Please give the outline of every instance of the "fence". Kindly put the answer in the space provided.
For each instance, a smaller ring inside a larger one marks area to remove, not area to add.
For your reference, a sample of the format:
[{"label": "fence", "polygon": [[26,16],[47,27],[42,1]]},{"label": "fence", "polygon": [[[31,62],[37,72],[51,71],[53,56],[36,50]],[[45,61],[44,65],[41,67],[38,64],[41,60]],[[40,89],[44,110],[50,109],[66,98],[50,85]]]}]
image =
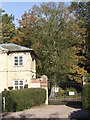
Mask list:
[{"label": "fence", "polygon": [[60,87],[58,87],[60,89],[56,89],[58,88],[54,86],[52,87],[50,96],[49,97],[49,104],[54,104],[52,105],[57,104],[58,105],[62,104],[66,104],[70,102],[70,103],[73,102],[71,103],[79,102],[77,103],[81,102],[81,97],[82,85],[80,84],[76,84],[71,81],[69,82],[66,83],[68,84],[64,83],[60,84]]}]

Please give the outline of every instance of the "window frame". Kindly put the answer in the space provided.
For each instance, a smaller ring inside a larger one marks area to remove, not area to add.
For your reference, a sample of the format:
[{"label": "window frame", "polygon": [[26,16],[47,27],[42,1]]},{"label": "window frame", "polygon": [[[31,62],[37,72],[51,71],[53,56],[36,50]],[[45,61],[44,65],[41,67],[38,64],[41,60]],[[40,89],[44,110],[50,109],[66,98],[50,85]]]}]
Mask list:
[{"label": "window frame", "polygon": [[14,66],[23,66],[24,64],[24,57],[22,56],[14,56]]},{"label": "window frame", "polygon": [[[17,86],[17,90],[18,89],[24,89],[25,81],[24,80],[14,80],[13,83],[13,87],[15,90]],[[20,84],[21,81],[22,81],[23,84]],[[15,82],[19,83],[15,85]],[[22,87],[23,88],[21,88],[21,87]]]}]

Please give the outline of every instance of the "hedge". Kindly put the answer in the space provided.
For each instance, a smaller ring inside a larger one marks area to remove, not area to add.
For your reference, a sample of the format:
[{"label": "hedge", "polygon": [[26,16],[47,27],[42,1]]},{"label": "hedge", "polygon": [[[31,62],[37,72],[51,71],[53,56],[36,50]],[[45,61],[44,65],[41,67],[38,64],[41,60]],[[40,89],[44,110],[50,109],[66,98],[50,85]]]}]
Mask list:
[{"label": "hedge", "polygon": [[84,109],[89,110],[90,110],[90,84],[85,84],[82,91],[82,104]]},{"label": "hedge", "polygon": [[4,96],[6,101],[5,106],[5,111],[9,112],[13,111],[13,112],[17,111],[21,111],[22,110],[31,108],[33,106],[39,105],[45,103],[46,97],[46,90],[41,88],[28,88],[26,89],[14,90],[8,91],[4,91],[3,94],[3,98]]}]

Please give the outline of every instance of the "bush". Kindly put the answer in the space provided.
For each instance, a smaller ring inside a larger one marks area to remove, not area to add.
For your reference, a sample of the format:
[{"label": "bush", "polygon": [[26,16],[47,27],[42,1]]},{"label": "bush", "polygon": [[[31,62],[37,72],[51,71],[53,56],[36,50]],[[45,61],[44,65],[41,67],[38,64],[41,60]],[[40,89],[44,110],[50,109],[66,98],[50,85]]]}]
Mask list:
[{"label": "bush", "polygon": [[60,97],[63,96],[64,92],[64,91],[60,86],[59,91],[57,94],[59,98]]},{"label": "bush", "polygon": [[75,92],[75,96],[77,94],[77,90],[75,88],[71,87],[70,88],[66,88],[65,92],[68,96],[70,91],[71,93],[72,91]]},{"label": "bush", "polygon": [[83,108],[89,110],[90,110],[90,84],[85,84],[82,91],[82,100]]},{"label": "bush", "polygon": [[31,108],[33,106],[39,105],[45,103],[46,97],[46,90],[41,88],[30,88],[28,89],[22,89],[18,90],[6,91],[3,92],[3,96],[5,96],[6,100],[6,105],[5,103],[6,111],[10,112],[13,111],[21,111],[22,110]]},{"label": "bush", "polygon": [[88,83],[90,82],[90,74],[88,73],[87,72],[84,76],[84,80],[87,84]]},{"label": "bush", "polygon": [[10,90],[14,89],[13,88],[12,86],[7,88]]},{"label": "bush", "polygon": [[25,84],[24,88],[28,88],[28,84]]}]

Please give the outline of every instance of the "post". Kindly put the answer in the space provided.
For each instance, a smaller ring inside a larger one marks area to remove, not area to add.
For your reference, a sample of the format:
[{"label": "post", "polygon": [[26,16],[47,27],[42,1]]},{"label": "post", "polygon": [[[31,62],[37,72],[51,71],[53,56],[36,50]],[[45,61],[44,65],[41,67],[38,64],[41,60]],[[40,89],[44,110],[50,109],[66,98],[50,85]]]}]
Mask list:
[{"label": "post", "polygon": [[5,112],[5,97],[3,97],[3,109]]},{"label": "post", "polygon": [[2,93],[0,93],[0,120],[2,119]]},{"label": "post", "polygon": [[49,105],[48,104],[48,79],[46,75],[42,75],[44,76],[41,76],[40,81],[40,87],[45,89],[46,91],[46,99],[45,104]]}]

